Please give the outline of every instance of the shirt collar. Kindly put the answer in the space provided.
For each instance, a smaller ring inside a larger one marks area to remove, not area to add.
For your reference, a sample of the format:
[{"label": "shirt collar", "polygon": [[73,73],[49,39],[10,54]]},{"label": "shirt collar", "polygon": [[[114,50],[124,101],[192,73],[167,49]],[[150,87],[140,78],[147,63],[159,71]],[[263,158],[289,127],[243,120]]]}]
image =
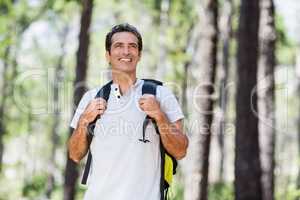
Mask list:
[{"label": "shirt collar", "polygon": [[137,78],[135,84],[134,82],[133,88],[137,88],[138,86],[142,84],[143,81],[142,80]]},{"label": "shirt collar", "polygon": [[[131,88],[135,89],[139,87],[137,86],[140,86],[143,82],[143,80],[137,78],[135,82],[131,87]],[[112,83],[111,87],[112,89],[119,88],[119,85],[115,83]]]}]

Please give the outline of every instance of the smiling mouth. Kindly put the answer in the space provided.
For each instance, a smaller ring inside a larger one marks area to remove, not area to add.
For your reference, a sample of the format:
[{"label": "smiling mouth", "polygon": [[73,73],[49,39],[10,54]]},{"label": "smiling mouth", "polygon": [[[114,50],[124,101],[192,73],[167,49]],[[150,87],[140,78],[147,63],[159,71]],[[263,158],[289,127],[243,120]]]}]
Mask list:
[{"label": "smiling mouth", "polygon": [[133,60],[130,58],[121,58],[118,60],[126,62],[131,62]]}]

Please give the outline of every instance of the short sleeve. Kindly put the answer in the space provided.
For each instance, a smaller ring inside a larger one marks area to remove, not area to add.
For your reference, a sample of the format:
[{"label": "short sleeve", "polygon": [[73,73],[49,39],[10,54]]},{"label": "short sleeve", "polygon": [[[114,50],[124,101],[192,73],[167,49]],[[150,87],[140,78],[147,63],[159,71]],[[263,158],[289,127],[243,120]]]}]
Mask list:
[{"label": "short sleeve", "polygon": [[94,97],[92,93],[93,93],[93,91],[89,91],[85,93],[81,99],[75,112],[71,121],[70,126],[71,127],[75,129],[76,129],[79,119],[81,115],[84,111],[89,103]]},{"label": "short sleeve", "polygon": [[164,86],[158,86],[157,89],[157,97],[161,107],[163,111],[167,116],[171,123],[177,122],[176,121],[184,118],[184,116],[181,108],[178,101],[175,96],[170,89]]}]

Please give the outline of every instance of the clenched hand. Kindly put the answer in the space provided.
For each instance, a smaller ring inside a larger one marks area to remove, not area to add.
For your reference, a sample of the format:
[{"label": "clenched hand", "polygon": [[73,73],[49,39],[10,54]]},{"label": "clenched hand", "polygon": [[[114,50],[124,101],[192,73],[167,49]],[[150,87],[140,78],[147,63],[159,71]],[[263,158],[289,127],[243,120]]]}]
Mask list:
[{"label": "clenched hand", "polygon": [[161,113],[161,111],[159,103],[156,99],[154,95],[148,94],[144,94],[139,100],[139,105],[142,110],[149,116],[154,119],[156,119],[160,117]]},{"label": "clenched hand", "polygon": [[91,101],[81,116],[81,121],[82,119],[85,123],[89,123],[93,122],[98,115],[102,115],[106,109],[107,103],[104,98],[96,98],[92,100]]}]

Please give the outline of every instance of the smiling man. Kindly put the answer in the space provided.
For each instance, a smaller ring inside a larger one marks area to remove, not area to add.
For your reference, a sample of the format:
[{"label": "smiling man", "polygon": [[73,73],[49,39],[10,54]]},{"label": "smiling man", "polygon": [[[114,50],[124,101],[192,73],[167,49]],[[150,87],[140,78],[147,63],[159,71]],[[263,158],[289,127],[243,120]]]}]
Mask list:
[{"label": "smiling man", "polygon": [[[88,186],[84,199],[89,200],[160,200],[164,198],[164,183],[162,173],[166,169],[163,165],[167,164],[164,153],[177,161],[185,156],[189,140],[183,132],[183,115],[180,107],[173,93],[167,88],[160,85],[154,86],[155,81],[149,84],[149,80],[144,80],[136,78],[136,71],[137,65],[141,58],[143,45],[141,36],[135,27],[128,24],[121,24],[113,27],[106,37],[106,58],[112,69],[112,82],[105,85],[109,87],[108,99],[97,97],[101,87],[90,90],[83,96],[75,113],[70,125],[74,130],[68,144],[69,155],[71,159],[78,163],[87,153],[89,148],[92,156],[91,169],[89,173]],[[95,123],[92,143],[89,142],[89,124]],[[147,89],[155,93],[147,93]]]}]

